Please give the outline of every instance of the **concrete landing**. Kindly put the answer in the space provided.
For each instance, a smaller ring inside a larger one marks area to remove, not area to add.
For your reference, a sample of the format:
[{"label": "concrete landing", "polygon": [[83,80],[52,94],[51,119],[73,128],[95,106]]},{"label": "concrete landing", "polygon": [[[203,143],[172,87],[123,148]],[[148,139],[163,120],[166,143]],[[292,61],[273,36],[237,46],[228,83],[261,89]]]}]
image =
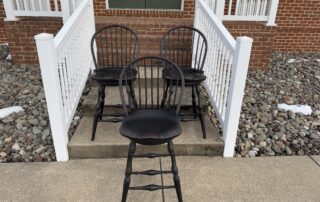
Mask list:
[{"label": "concrete landing", "polygon": [[[122,107],[121,102],[119,90],[119,87],[106,87],[105,94],[106,92],[105,107],[109,109],[109,113],[115,112],[119,112],[119,109],[122,110],[121,105]],[[92,87],[92,88],[87,96],[84,101],[82,105],[85,117],[86,116],[93,116],[95,109],[97,101],[98,95],[98,87]],[[190,87],[189,87],[185,89],[185,90],[182,101],[182,106],[192,106],[192,95],[191,97],[192,92]],[[202,97],[201,101],[205,112],[206,110],[207,112],[208,105],[205,101],[205,97]],[[161,98],[163,93],[163,89],[160,89],[159,93]],[[148,88],[148,95],[150,96],[151,92],[150,88]],[[145,93],[146,92],[142,91],[141,97],[144,97]],[[156,89],[154,89],[153,93],[156,97]],[[111,107],[112,106],[118,106],[118,109]],[[148,103],[151,103],[150,97],[149,96]],[[138,92],[138,90],[135,91]]]},{"label": "concrete landing", "polygon": [[[318,202],[320,197],[320,167],[306,155],[302,157],[267,157],[228,159],[217,157],[178,157],[177,160],[184,201],[189,202],[252,202],[261,201],[270,202],[274,201],[289,202]],[[47,163],[24,163],[0,164],[0,201],[11,201],[20,202],[28,201],[41,202],[45,201],[58,202],[80,201],[78,202],[96,201],[119,202],[121,198],[126,159],[103,159],[99,160],[73,160],[63,163],[59,162]],[[163,202],[161,191],[150,192],[146,191],[129,191],[128,202]],[[159,159],[138,159],[133,162],[134,170],[149,169],[160,169]],[[152,177],[132,176],[132,185],[152,183],[161,184],[160,176]],[[166,202],[177,202],[175,192],[166,190],[163,195]],[[164,176],[165,184],[172,185],[172,175]],[[164,169],[170,167],[167,158],[161,158]]]},{"label": "concrete landing", "polygon": [[[84,117],[81,121],[77,129],[68,146],[69,154],[72,159],[85,158],[119,158],[127,156],[129,140],[121,136],[119,132],[120,123],[100,122],[98,124],[95,141],[91,142],[91,134],[93,117]],[[207,139],[203,139],[201,127],[199,120],[184,122],[181,123],[183,132],[179,137],[174,140],[175,149],[177,156],[205,156],[210,155],[208,156],[222,155],[223,146],[224,146],[223,142],[220,138],[217,129],[213,126],[208,117],[206,119]],[[142,146],[140,144],[137,148],[137,153],[142,152],[167,152],[167,147],[163,145],[155,147]]]}]

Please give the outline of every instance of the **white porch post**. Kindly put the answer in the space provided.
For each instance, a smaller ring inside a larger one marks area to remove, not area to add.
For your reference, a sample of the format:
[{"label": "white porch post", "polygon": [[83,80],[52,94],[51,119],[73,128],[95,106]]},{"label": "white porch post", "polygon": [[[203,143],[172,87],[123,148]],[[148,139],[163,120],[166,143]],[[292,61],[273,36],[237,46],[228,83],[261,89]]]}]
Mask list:
[{"label": "white porch post", "polygon": [[232,73],[231,78],[230,89],[227,100],[227,109],[225,118],[225,122],[223,128],[223,137],[225,144],[223,155],[225,157],[233,157],[237,134],[241,110],[245,87],[250,57],[252,45],[253,40],[248,37],[238,37],[236,41],[236,47],[235,52],[234,61],[232,65]]},{"label": "white porch post", "polygon": [[36,43],[39,60],[40,64],[41,72],[45,93],[47,105],[50,121],[51,130],[57,161],[68,161],[69,157],[67,148],[68,140],[64,110],[62,100],[61,90],[59,79],[58,67],[55,48],[54,42],[54,38],[52,34],[43,33],[35,36]]},{"label": "white porch post", "polygon": [[71,15],[71,7],[70,0],[62,0],[60,1],[61,3],[61,7],[63,20],[63,24],[64,22],[65,24]]},{"label": "white porch post", "polygon": [[278,11],[279,0],[270,0],[267,10],[268,20],[266,25],[269,26],[276,26],[275,19],[276,21],[277,9]]},{"label": "white porch post", "polygon": [[4,8],[6,15],[5,21],[16,21],[20,19],[16,18],[14,11],[15,11],[15,2],[12,0],[3,0]]},{"label": "white porch post", "polygon": [[218,18],[219,19],[222,21],[224,16],[225,2],[225,0],[216,0],[215,13],[215,14]]}]

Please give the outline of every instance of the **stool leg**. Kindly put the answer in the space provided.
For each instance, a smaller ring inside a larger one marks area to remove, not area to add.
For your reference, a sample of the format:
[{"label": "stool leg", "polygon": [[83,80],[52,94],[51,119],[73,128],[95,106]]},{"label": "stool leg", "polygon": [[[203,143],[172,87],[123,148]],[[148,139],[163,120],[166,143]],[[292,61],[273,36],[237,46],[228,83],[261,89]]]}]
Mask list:
[{"label": "stool leg", "polygon": [[167,83],[164,91],[163,99],[161,103],[161,107],[162,109],[165,108],[165,105],[167,97],[169,86]]},{"label": "stool leg", "polygon": [[93,124],[92,133],[91,141],[94,141],[95,137],[96,131],[98,120],[100,118],[101,114],[101,102],[102,102],[101,100],[103,96],[103,92],[104,88],[102,85],[99,85],[98,98],[96,106],[96,110],[94,116]]},{"label": "stool leg", "polygon": [[196,109],[196,105],[195,92],[195,88],[192,84],[192,105],[193,109],[194,119],[196,119],[196,112],[197,114]]},{"label": "stool leg", "polygon": [[129,85],[130,90],[129,88],[130,92],[129,93],[130,95],[129,96],[131,97],[133,106],[135,109],[138,107],[137,102],[134,91],[133,86],[133,85],[131,82]]},{"label": "stool leg", "polygon": [[132,168],[132,161],[133,157],[132,157],[136,150],[136,143],[135,143],[132,141],[131,141],[129,146],[129,150],[127,160],[127,164],[125,174],[124,182],[123,187],[122,200],[120,201],[125,202],[126,202],[127,197],[130,185],[131,180]]},{"label": "stool leg", "polygon": [[182,195],[181,187],[180,183],[180,179],[178,173],[178,169],[176,163],[174,148],[172,141],[169,141],[168,144],[168,150],[170,154],[172,163],[172,166],[173,178],[175,186],[178,199],[179,202],[183,202]]},{"label": "stool leg", "polygon": [[206,139],[206,133],[205,124],[203,111],[201,103],[201,98],[200,91],[198,83],[196,86],[196,90],[198,99],[198,104],[199,116],[201,124],[203,134],[203,138]]},{"label": "stool leg", "polygon": [[102,89],[102,93],[100,103],[100,110],[101,108],[99,120],[102,120],[103,113],[104,111],[105,97],[105,87],[103,84]]}]

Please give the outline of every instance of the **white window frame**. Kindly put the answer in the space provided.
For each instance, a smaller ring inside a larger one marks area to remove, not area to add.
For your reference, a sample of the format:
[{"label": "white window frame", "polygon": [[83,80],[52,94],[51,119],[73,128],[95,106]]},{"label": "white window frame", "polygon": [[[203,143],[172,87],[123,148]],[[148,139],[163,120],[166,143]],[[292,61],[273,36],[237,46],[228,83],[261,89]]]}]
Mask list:
[{"label": "white window frame", "polygon": [[151,11],[184,11],[184,1],[186,0],[181,0],[181,8],[179,9],[139,9],[131,8],[133,9],[129,8],[125,9],[126,8],[110,8],[109,5],[109,0],[106,0],[106,9],[109,10],[136,10]]}]

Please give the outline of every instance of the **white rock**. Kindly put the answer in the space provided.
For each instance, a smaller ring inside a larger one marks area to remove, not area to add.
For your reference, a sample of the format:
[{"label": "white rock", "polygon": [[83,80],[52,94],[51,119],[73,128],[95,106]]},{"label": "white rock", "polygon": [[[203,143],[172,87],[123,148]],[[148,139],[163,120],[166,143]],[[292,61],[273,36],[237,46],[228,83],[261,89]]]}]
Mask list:
[{"label": "white rock", "polygon": [[12,58],[11,54],[9,54],[6,58],[6,60],[11,60]]},{"label": "white rock", "polygon": [[37,149],[36,150],[35,152],[38,154],[40,154],[44,152],[44,151],[48,148],[42,145],[39,145],[41,146]]},{"label": "white rock", "polygon": [[27,154],[26,153],[22,148],[19,153],[22,157],[23,156]]},{"label": "white rock", "polygon": [[0,157],[3,158],[7,156],[8,155],[4,152],[0,152]]},{"label": "white rock", "polygon": [[286,111],[292,111],[294,113],[301,113],[305,115],[310,115],[312,114],[312,110],[310,106],[308,105],[292,105],[282,104],[278,104],[278,108]]},{"label": "white rock", "polygon": [[12,145],[12,149],[15,151],[19,151],[20,149],[20,147],[18,143],[16,143]]},{"label": "white rock", "polygon": [[320,121],[316,121],[311,123],[313,124],[311,125],[316,126],[320,126]]},{"label": "white rock", "polygon": [[0,118],[2,119],[8,116],[13,113],[17,113],[23,111],[24,111],[22,107],[20,106],[12,106],[14,107],[3,108],[5,109],[0,109]]},{"label": "white rock", "polygon": [[258,144],[262,147],[266,147],[267,145],[268,144],[264,141],[263,141]]},{"label": "white rock", "polygon": [[79,116],[75,116],[74,119],[75,120],[79,120],[81,118]]},{"label": "white rock", "polygon": [[253,138],[253,135],[250,131],[247,135],[247,136],[249,139]]},{"label": "white rock", "polygon": [[255,157],[257,153],[256,151],[252,150],[251,149],[248,153],[250,157]]},{"label": "white rock", "polygon": [[297,60],[292,58],[288,60],[288,61],[286,62],[290,64],[295,62]]},{"label": "white rock", "polygon": [[316,116],[320,115],[320,110],[316,110],[314,113],[315,117]]},{"label": "white rock", "polygon": [[8,143],[12,141],[12,138],[10,137],[6,138],[4,140],[5,143]]}]

